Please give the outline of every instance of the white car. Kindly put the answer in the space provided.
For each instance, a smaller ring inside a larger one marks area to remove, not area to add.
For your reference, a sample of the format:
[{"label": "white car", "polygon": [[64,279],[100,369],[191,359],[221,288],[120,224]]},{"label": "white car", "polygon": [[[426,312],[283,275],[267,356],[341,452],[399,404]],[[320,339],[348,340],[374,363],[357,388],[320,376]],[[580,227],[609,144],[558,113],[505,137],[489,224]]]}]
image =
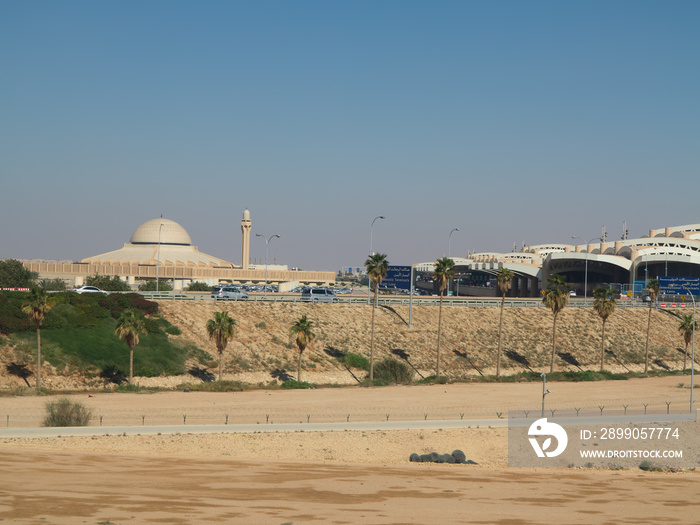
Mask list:
[{"label": "white car", "polygon": [[94,286],[89,286],[86,285],[70,290],[79,294],[86,293],[99,293],[106,294],[108,293]]},{"label": "white car", "polygon": [[237,287],[228,285],[230,286],[224,286],[218,289],[217,288],[213,288],[211,297],[217,300],[248,300],[249,297],[248,294],[242,291]]}]

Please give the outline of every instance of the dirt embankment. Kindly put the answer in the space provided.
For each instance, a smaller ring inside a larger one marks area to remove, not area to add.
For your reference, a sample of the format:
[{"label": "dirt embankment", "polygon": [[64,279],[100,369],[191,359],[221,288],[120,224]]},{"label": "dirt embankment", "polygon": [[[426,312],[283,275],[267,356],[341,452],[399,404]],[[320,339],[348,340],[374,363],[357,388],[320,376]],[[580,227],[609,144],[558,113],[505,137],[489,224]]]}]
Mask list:
[{"label": "dirt embankment", "polygon": [[[371,307],[367,305],[235,302],[227,303],[159,301],[161,315],[183,331],[177,338],[194,344],[211,355],[211,364],[215,365],[217,358],[215,345],[206,335],[205,324],[216,311],[225,310],[236,320],[236,335],[227,347],[224,356],[224,377],[257,384],[275,381],[271,373],[278,370],[296,377],[297,350],[289,333],[289,327],[304,314],[313,322],[316,340],[303,354],[303,379],[318,383],[354,384],[357,379],[332,356],[335,351],[355,353],[370,357]],[[496,307],[472,308],[444,306],[441,348],[441,373],[456,378],[474,375],[495,373],[500,308]],[[416,369],[416,379],[435,373],[438,313],[437,306],[414,306],[409,327],[409,310],[407,306],[378,307],[375,319],[374,344],[375,360],[391,357],[403,359]],[[552,314],[547,308],[506,308],[504,312],[502,368],[506,375],[524,370],[548,371],[552,344]],[[599,370],[602,322],[593,310],[568,307],[560,313],[557,322],[557,354],[554,367],[559,370]],[[645,308],[617,308],[606,324],[606,370],[621,372],[643,370],[649,311]],[[669,311],[654,310],[651,317],[650,362],[652,368],[682,368],[684,343],[678,330],[679,318]],[[45,374],[47,384],[58,389],[85,386],[78,375],[58,377],[48,364]],[[141,385],[173,387],[194,379],[190,376],[156,378],[136,378]],[[9,375],[0,369],[0,384],[10,389],[25,383],[20,379]],[[356,377],[362,377],[364,372],[355,370]]]},{"label": "dirt embankment", "polygon": [[[371,325],[371,307],[364,305],[325,304],[321,305],[240,303],[181,303],[169,301],[160,303],[161,313],[184,332],[181,336],[215,355],[214,344],[207,338],[204,326],[215,311],[226,310],[237,321],[236,337],[227,347],[225,360],[229,372],[265,371],[277,368],[296,370],[296,350],[289,335],[289,326],[304,314],[315,324],[316,341],[304,354],[305,370],[331,372],[339,369],[338,362],[326,351],[332,349],[369,356]],[[446,374],[456,377],[473,374],[494,372],[498,345],[499,307],[472,308],[443,306],[442,369]],[[375,359],[403,356],[423,374],[433,373],[436,361],[438,308],[434,306],[414,306],[411,327],[409,327],[409,306],[378,307],[375,319]],[[552,313],[544,308],[506,308],[504,312],[502,365],[508,374],[529,368],[548,368],[551,355]],[[559,316],[557,324],[557,352],[565,356],[556,358],[556,369],[599,369],[602,320],[590,309],[567,308]],[[607,370],[643,369],[648,317],[646,308],[619,309],[607,320],[606,329],[606,356]],[[650,357],[654,367],[682,367],[684,342],[678,330],[679,318],[664,311],[652,311]]]}]

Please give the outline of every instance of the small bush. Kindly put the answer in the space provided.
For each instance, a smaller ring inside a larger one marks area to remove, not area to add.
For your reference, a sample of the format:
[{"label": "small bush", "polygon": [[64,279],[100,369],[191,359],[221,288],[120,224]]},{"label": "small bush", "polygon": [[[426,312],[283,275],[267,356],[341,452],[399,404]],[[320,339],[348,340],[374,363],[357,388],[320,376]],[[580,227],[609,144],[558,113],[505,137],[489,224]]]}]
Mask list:
[{"label": "small bush", "polygon": [[130,291],[130,286],[126,282],[121,280],[118,276],[95,275],[86,277],[84,285],[95,286],[105,291]]},{"label": "small bush", "polygon": [[209,292],[213,287],[204,282],[196,281],[191,283],[186,287],[185,291],[192,292]]},{"label": "small bush", "polygon": [[138,287],[138,291],[147,291],[152,292],[156,291],[156,287],[159,292],[166,292],[173,291],[173,287],[171,283],[167,280],[158,278],[158,280],[152,279],[142,282]]},{"label": "small bush", "polygon": [[266,329],[267,327],[265,321],[261,321],[255,325],[256,328],[261,329]]},{"label": "small bush", "polygon": [[655,467],[652,462],[648,460],[645,460],[640,463],[639,468],[640,469],[644,471],[659,472],[663,471],[663,469],[659,467]]},{"label": "small bush", "polygon": [[370,365],[369,360],[365,357],[361,355],[349,352],[342,358],[343,363],[349,367],[369,371]]},{"label": "small bush", "polygon": [[311,388],[311,384],[305,381],[300,382],[296,380],[288,380],[281,383],[281,388],[286,389],[307,389]]},{"label": "small bush", "polygon": [[248,389],[245,384],[237,381],[212,381],[214,382],[193,383],[195,384],[185,383],[178,386],[178,389],[193,391],[216,392],[236,392],[243,391]]},{"label": "small bush", "polygon": [[139,392],[140,390],[139,386],[135,384],[131,384],[127,382],[120,384],[115,388],[115,392],[124,393]]},{"label": "small bush", "polygon": [[55,401],[46,402],[46,408],[47,414],[43,422],[43,426],[48,427],[69,427],[86,426],[93,415],[92,411],[79,402],[74,402],[67,398],[61,398]]},{"label": "small bush", "polygon": [[374,377],[375,381],[384,382],[390,384],[408,384],[413,381],[414,371],[405,363],[395,359],[387,358],[377,363],[374,368]]},{"label": "small bush", "polygon": [[177,326],[171,325],[166,328],[165,332],[171,335],[177,336],[181,335],[181,331]]}]

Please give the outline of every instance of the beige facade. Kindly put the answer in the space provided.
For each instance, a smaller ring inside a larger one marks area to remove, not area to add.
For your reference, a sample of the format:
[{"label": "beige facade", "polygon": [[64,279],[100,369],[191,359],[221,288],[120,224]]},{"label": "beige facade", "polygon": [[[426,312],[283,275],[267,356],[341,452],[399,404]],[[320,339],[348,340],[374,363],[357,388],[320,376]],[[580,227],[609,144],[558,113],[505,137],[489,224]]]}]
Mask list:
[{"label": "beige facade", "polygon": [[[59,261],[24,261],[24,266],[31,271],[37,272],[42,279],[62,279],[79,286],[83,284],[85,278],[92,275],[116,276],[132,285],[138,280],[161,278],[172,280],[174,289],[181,290],[192,282],[198,281],[213,285],[223,282],[246,284],[265,283],[265,268],[251,268],[247,263],[249,259],[249,240],[251,227],[250,212],[246,209],[241,222],[242,234],[242,267],[237,267],[231,262],[200,252],[196,246],[192,246],[190,237],[184,228],[174,221],[162,218],[150,220],[138,227],[131,237],[130,241],[117,250],[86,258],[79,262]],[[335,273],[320,271],[289,271],[286,266],[274,265],[267,268],[267,283],[296,283],[314,285],[329,285],[335,282]]]}]

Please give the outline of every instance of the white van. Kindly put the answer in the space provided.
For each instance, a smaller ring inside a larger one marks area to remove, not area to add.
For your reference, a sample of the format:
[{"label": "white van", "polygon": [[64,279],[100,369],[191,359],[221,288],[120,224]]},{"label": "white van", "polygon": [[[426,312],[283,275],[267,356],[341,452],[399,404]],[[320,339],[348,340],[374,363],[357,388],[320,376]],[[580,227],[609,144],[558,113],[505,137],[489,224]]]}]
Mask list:
[{"label": "white van", "polygon": [[329,289],[320,287],[308,287],[302,290],[301,300],[304,302],[318,302],[337,303],[339,300],[333,291]]}]

